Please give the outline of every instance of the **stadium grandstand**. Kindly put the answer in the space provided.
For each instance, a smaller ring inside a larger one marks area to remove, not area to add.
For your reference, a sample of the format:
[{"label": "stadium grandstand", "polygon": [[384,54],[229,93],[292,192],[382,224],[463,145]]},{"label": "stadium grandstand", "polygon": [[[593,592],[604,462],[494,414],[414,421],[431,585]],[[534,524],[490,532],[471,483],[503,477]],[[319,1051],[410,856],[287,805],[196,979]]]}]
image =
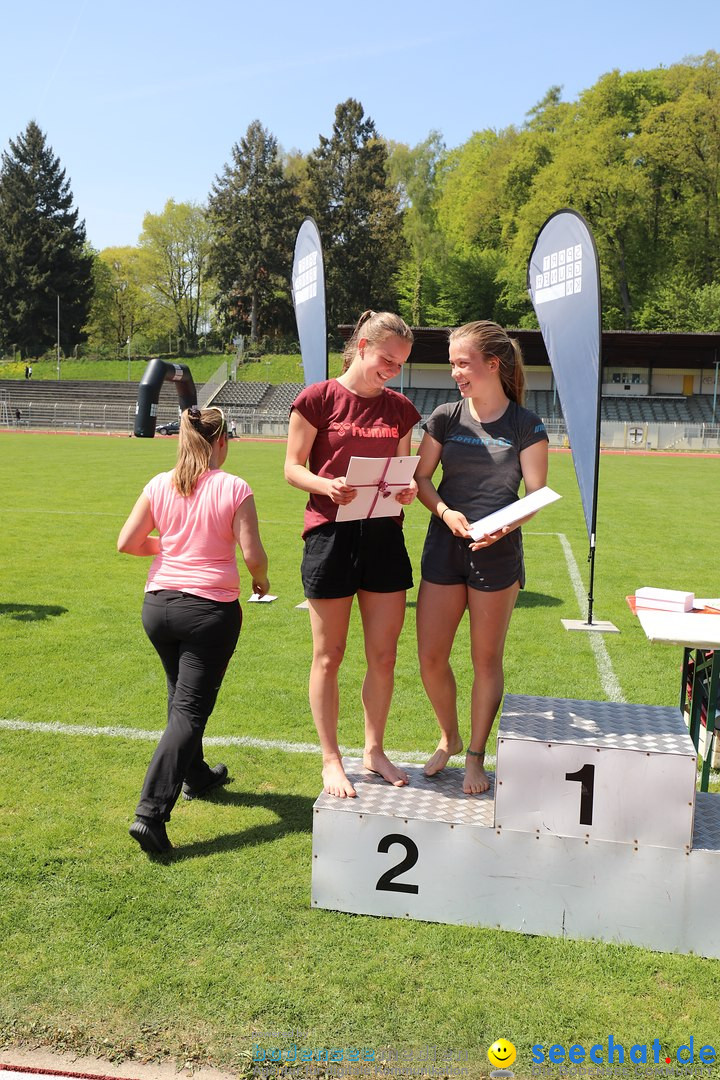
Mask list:
[{"label": "stadium grandstand", "polygon": [[[603,373],[601,407],[601,445],[607,447],[664,449],[720,449],[719,333],[671,334],[607,331],[603,332]],[[0,380],[0,424],[28,429],[132,431],[138,384],[125,382]],[[235,381],[221,364],[220,377],[198,388],[199,403],[220,405],[237,426],[237,435],[282,436],[286,433],[289,408],[303,384],[260,381]],[[440,404],[459,398],[448,367],[447,329],[415,328],[415,343],[401,376],[390,384],[410,398],[424,419]],[[524,329],[509,331],[520,340],[525,359],[528,389],[525,404],[543,418],[555,445],[568,445],[562,411],[540,331]],[[158,425],[177,418],[177,397],[172,383],[165,383],[158,404]],[[346,340],[353,328],[348,326],[339,329]]]}]

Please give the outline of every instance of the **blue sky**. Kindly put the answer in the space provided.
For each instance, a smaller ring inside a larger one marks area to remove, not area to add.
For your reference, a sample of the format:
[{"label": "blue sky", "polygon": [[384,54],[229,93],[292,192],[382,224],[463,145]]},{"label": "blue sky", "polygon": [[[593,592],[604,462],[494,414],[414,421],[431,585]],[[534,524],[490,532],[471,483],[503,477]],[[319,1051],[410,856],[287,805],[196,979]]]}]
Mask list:
[{"label": "blue sky", "polygon": [[127,0],[111,4],[104,0],[18,0],[5,6],[0,34],[0,146],[3,150],[35,118],[65,168],[91,243],[97,248],[137,243],[145,211],[160,212],[166,200],[202,202],[250,122],[258,118],[285,148],[308,152],[317,145],[319,134],[330,135],[336,103],[351,97],[359,99],[383,136],[415,145],[437,128],[450,148],[462,144],[475,130],[523,123],[526,113],[553,84],[562,84],[564,100],[571,100],[613,67],[625,71],[670,64],[720,46],[720,4],[715,0],[607,0],[603,3],[561,0],[437,0],[368,0],[364,3],[272,0],[204,0]]}]

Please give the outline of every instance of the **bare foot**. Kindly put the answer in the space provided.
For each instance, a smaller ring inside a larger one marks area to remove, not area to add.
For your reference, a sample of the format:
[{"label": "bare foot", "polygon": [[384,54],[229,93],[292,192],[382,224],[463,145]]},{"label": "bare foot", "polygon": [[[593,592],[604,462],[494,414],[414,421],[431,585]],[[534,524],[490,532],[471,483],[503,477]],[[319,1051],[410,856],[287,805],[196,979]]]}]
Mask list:
[{"label": "bare foot", "polygon": [[324,792],[340,798],[356,797],[356,791],[347,777],[341,762],[339,761],[330,761],[323,766],[322,773],[324,788]]},{"label": "bare foot", "polygon": [[464,793],[469,794],[480,794],[490,789],[490,780],[483,767],[484,753],[480,754],[468,752],[466,758],[465,777],[463,788]]},{"label": "bare foot", "polygon": [[432,757],[427,762],[424,767],[424,775],[428,777],[435,775],[446,767],[450,758],[454,755],[460,753],[463,747],[462,740],[458,732],[455,738],[449,740],[445,737],[441,738],[436,750]]},{"label": "bare foot", "polygon": [[405,786],[409,781],[409,776],[405,771],[395,766],[387,757],[382,750],[364,751],[363,760],[365,768],[377,774],[394,786]]}]

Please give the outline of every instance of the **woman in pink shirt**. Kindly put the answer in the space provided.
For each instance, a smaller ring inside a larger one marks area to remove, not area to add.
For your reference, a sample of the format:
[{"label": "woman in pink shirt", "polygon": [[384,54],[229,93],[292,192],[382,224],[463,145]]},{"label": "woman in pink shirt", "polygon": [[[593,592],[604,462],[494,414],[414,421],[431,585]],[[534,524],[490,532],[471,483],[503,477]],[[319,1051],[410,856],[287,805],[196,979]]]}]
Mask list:
[{"label": "woman in pink shirt", "polygon": [[245,481],[221,470],[228,453],[227,426],[221,409],[201,410],[194,405],[181,415],[177,464],[173,471],[156,475],[145,487],[119,534],[118,551],[140,556],[154,556],[146,583],[142,618],[144,627],[163,664],[167,678],[168,700],[168,723],[149,766],[130,834],[148,853],[162,853],[172,849],[164,826],[181,791],[187,799],[201,796],[227,780],[228,770],[224,764],[210,768],[204,760],[202,738],[226,669],[236,647],[242,620],[236,547],[240,547],[255,593],[262,596],[268,591],[267,558],[259,534],[257,515],[251,490]]}]

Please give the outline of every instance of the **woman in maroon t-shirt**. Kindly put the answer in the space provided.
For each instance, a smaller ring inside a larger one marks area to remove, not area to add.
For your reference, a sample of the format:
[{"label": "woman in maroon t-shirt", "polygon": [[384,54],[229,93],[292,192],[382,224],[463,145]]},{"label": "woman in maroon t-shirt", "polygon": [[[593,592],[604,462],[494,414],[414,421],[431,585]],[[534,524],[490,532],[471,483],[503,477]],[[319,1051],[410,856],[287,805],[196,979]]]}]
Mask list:
[{"label": "woman in maroon t-shirt", "polygon": [[[355,791],[344,770],[337,735],[339,706],[338,673],[345,649],[353,597],[357,593],[363,626],[367,670],[362,690],[365,725],[364,765],[397,787],[406,784],[409,776],[390,762],[383,750],[383,740],[392,695],[397,642],[404,621],[406,590],[412,586],[412,570],[403,540],[401,505],[397,517],[335,522],[338,507],[352,502],[358,491],[345,482],[351,456],[374,457],[409,456],[412,429],[421,417],[408,398],[386,387],[387,380],[397,375],[410,354],[413,338],[410,328],[397,315],[367,311],[361,317],[345,350],[345,365],[339,378],[308,386],[292,404],[285,469],[287,482],[310,494],[305,513],[302,577],[310,613],[314,648],[309,687],[310,705],[322,748],[324,791],[339,797],[354,797]],[[394,496],[399,504],[408,505],[418,490],[414,482]]]}]

